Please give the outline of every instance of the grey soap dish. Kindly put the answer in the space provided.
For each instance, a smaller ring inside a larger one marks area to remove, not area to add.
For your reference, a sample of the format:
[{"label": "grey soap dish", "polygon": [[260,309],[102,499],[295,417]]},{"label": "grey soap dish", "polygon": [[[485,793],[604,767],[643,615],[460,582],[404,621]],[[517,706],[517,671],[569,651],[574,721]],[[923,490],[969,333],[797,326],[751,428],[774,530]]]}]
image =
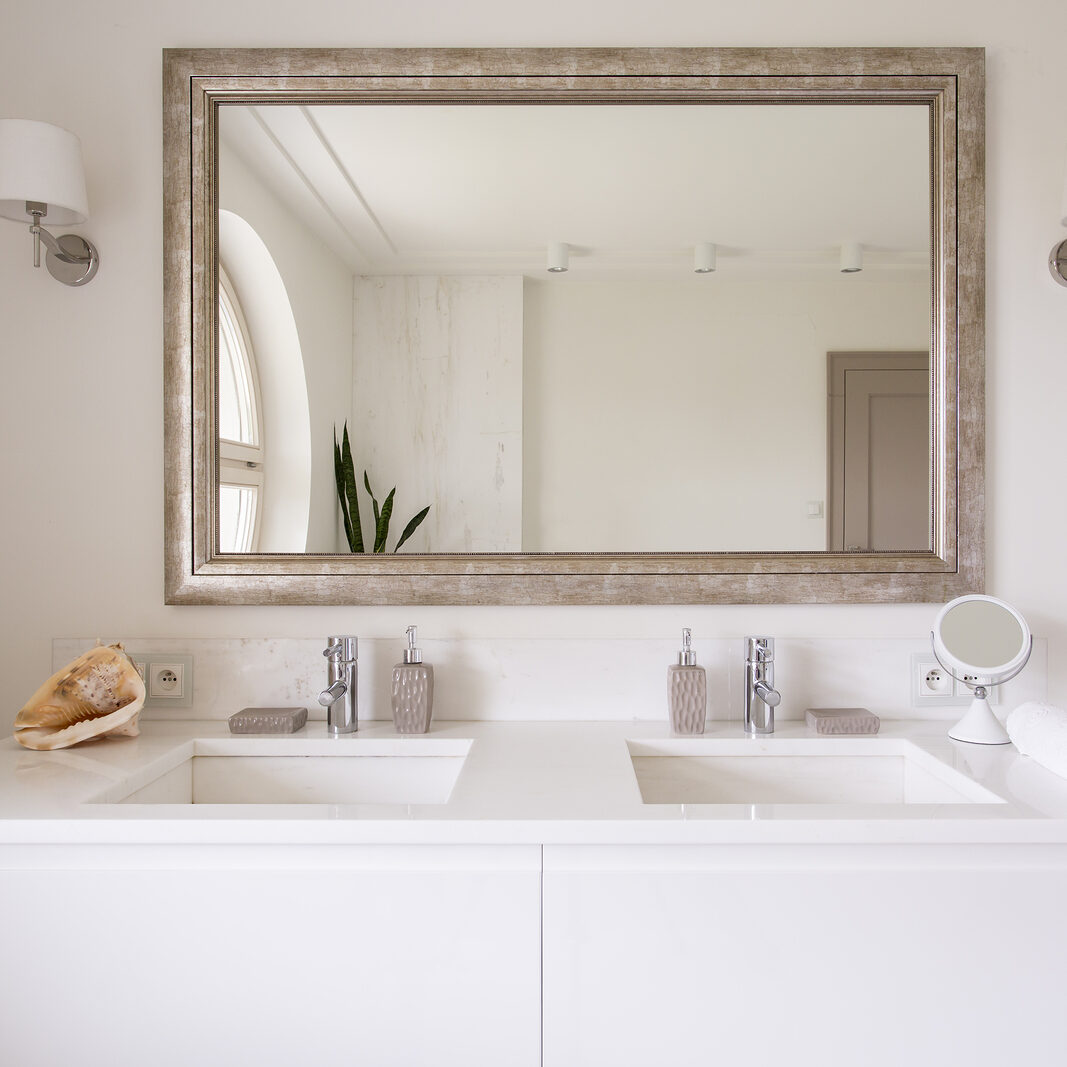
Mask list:
[{"label": "grey soap dish", "polygon": [[808,708],[805,716],[807,724],[819,734],[830,735],[858,735],[879,733],[880,719],[867,709],[858,708]]},{"label": "grey soap dish", "polygon": [[294,733],[303,728],[307,720],[307,709],[303,707],[279,708],[261,708],[250,707],[241,710],[228,718],[230,733],[239,734],[285,734]]}]

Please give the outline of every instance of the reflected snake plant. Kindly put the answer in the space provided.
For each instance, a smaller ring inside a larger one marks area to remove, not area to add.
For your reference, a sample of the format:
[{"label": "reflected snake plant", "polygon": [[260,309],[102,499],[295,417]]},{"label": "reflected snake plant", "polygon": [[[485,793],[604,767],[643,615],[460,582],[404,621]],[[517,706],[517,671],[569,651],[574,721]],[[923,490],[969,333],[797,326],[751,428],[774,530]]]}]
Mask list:
[{"label": "reflected snake plant", "polygon": [[[336,486],[342,514],[345,532],[351,553],[365,553],[358,501],[357,486],[346,421],[343,428],[342,441],[338,443],[334,426],[334,461]],[[368,474],[365,469],[363,481],[366,490],[371,499],[374,518],[373,553],[385,553],[389,527],[392,516],[395,486],[380,506],[371,487]],[[428,504],[409,521],[393,549],[394,554],[407,541],[426,517],[430,509]]]}]

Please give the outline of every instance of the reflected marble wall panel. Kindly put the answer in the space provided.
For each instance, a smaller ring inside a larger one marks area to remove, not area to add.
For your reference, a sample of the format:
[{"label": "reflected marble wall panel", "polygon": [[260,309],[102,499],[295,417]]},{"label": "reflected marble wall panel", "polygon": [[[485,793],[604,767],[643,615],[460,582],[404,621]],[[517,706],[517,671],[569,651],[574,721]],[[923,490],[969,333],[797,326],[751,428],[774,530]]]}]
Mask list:
[{"label": "reflected marble wall panel", "polygon": [[[411,516],[429,503],[432,510],[404,552],[521,552],[522,506],[522,277],[468,276],[356,277],[354,284],[354,340],[352,417],[349,424],[357,478],[366,466],[379,502],[394,484],[397,488],[389,550]],[[364,498],[363,527],[371,521],[369,502]]]}]

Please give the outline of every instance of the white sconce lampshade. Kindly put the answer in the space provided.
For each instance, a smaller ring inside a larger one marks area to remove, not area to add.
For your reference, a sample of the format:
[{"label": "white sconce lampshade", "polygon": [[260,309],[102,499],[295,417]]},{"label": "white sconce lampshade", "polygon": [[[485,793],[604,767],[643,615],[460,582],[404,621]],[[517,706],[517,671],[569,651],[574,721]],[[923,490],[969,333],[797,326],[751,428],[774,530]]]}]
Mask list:
[{"label": "white sconce lampshade", "polygon": [[46,221],[53,226],[83,223],[88,217],[88,206],[79,138],[59,127],[43,122],[21,119],[0,119],[0,216],[19,221],[28,221],[27,201],[47,204]]},{"label": "white sconce lampshade", "polygon": [[96,247],[80,235],[68,234],[56,237],[44,225],[63,226],[85,222],[88,217],[88,206],[79,140],[74,134],[51,124],[27,119],[0,119],[0,217],[28,223],[34,242],[34,266],[39,268],[41,243],[47,247],[47,268],[52,276],[67,286],[82,286],[94,277],[100,264]]},{"label": "white sconce lampshade", "polygon": [[549,242],[547,250],[547,271],[555,273],[563,273],[569,270],[569,245],[562,242]]},{"label": "white sconce lampshade", "polygon": [[840,273],[855,273],[863,270],[863,256],[861,244],[855,242],[846,242],[841,245],[840,258]]},{"label": "white sconce lampshade", "polygon": [[701,242],[696,245],[694,251],[694,273],[713,273],[717,268],[717,246],[710,242]]}]

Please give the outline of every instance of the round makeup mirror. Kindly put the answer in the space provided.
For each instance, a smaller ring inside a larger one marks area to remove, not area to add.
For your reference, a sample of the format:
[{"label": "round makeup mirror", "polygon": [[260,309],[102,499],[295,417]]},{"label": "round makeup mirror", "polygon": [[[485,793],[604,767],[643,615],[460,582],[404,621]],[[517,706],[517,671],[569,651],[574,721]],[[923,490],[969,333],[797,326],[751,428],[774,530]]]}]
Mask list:
[{"label": "round makeup mirror", "polygon": [[980,744],[1006,744],[1010,740],[1004,727],[992,712],[987,697],[987,688],[1014,678],[1028,662],[1032,647],[1032,635],[1023,617],[1011,606],[990,596],[973,594],[960,597],[946,604],[937,615],[931,636],[934,655],[942,667],[954,678],[974,691],[974,699],[967,713],[949,732],[949,736],[957,740]]}]

